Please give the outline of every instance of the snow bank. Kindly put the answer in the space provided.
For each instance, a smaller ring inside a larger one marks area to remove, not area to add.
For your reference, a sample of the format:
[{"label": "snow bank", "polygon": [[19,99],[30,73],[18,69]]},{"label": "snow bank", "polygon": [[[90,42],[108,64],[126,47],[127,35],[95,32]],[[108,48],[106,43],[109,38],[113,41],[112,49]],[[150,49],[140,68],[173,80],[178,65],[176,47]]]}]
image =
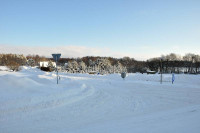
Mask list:
[{"label": "snow bank", "polygon": [[0,71],[7,71],[9,69],[5,66],[0,66]]}]

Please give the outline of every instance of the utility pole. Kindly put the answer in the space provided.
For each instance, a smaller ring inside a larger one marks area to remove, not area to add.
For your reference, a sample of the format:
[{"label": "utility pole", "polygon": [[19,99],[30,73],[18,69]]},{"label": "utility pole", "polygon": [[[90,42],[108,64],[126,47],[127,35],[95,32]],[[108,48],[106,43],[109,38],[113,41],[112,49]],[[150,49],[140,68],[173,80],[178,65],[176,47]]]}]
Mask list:
[{"label": "utility pole", "polygon": [[160,67],[160,71],[161,75],[160,80],[160,84],[162,84],[162,77],[163,79],[162,74],[162,59],[161,57],[160,64],[161,62]]},{"label": "utility pole", "polygon": [[193,68],[194,58],[196,57],[192,56],[191,67],[190,69],[190,73],[193,73]]}]

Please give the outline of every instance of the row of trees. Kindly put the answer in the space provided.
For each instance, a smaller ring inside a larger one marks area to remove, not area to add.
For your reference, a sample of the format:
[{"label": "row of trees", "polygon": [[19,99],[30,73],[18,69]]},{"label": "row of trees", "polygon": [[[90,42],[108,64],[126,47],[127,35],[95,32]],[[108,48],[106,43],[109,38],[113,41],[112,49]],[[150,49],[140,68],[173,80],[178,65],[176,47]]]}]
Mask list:
[{"label": "row of trees", "polygon": [[147,68],[150,68],[148,69],[156,71],[161,71],[161,69],[163,73],[194,73],[192,74],[199,73],[200,71],[200,55],[197,55],[189,53],[183,56],[183,57],[179,55],[172,53],[167,55],[162,55],[161,57],[155,58],[148,60],[147,61]]},{"label": "row of trees", "polygon": [[98,57],[88,56],[80,58],[64,58],[60,59],[59,63],[62,65],[64,62],[68,62],[68,66],[66,68],[68,72],[81,72],[96,71],[98,72],[105,71],[108,73],[114,73],[119,72],[126,71],[130,73],[139,72],[144,73],[148,71],[152,71],[159,72],[162,70],[163,73],[190,73],[195,74],[200,73],[200,55],[196,55],[191,53],[186,54],[183,56],[173,53],[171,53],[167,55],[162,55],[161,57],[153,58],[146,61],[138,61],[133,58],[127,57],[120,58],[104,57]]},{"label": "row of trees", "polygon": [[40,61],[46,61],[50,59],[43,57],[42,57],[38,55],[31,55],[25,56],[21,54],[0,54],[0,66],[7,66],[10,70],[17,71],[20,69],[20,66],[28,65],[31,66],[38,66]]},{"label": "row of trees", "polygon": [[122,71],[125,72],[145,72],[146,67],[146,63],[143,61],[137,61],[133,58],[125,57],[118,59],[119,58],[106,57],[102,57],[96,56],[98,57],[90,56],[85,56],[87,57],[77,58],[61,58],[59,61],[59,65],[63,66],[62,65],[66,62],[69,64],[65,65],[65,67],[68,72],[76,73],[77,72],[89,72],[94,71],[100,73],[121,73]]},{"label": "row of trees", "polygon": [[[91,72],[106,73],[120,73],[123,71],[131,73],[138,72],[145,73],[143,72],[150,71],[154,71],[159,72],[162,70],[163,73],[196,73],[200,73],[200,55],[191,54],[191,53],[184,55],[183,57],[179,55],[173,53],[166,55],[162,55],[161,57],[153,58],[146,61],[138,61],[133,58],[127,57],[120,58],[104,57],[100,57],[88,56],[80,58],[61,58],[58,63],[59,66],[62,66],[61,69],[71,73],[87,73]],[[25,57],[24,55],[8,54],[0,54],[0,65],[4,65],[9,67],[10,69],[14,70],[18,67],[22,65],[37,66],[39,66],[39,62],[44,61],[53,61],[53,59],[52,58],[48,58],[37,55],[29,55]]]},{"label": "row of trees", "polygon": [[98,58],[95,60],[90,59],[86,61],[86,60],[84,61],[80,59],[78,60],[72,60],[67,62],[69,63],[66,63],[64,68],[66,68],[64,69],[71,73],[99,73],[103,74],[108,73],[121,73],[122,71],[126,71],[126,67],[123,66],[119,61],[115,64],[112,65],[109,59],[107,58]]}]

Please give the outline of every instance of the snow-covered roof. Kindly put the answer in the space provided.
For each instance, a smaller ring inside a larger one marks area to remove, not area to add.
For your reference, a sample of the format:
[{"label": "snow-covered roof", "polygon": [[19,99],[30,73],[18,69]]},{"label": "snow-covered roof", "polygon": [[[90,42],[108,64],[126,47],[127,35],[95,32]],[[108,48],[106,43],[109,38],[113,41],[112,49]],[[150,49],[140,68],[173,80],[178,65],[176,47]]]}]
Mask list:
[{"label": "snow-covered roof", "polygon": [[[48,67],[49,63],[49,61],[42,61],[44,62],[39,62],[41,68],[42,67]],[[56,63],[54,62],[52,62],[52,64],[55,68],[56,67]]]}]

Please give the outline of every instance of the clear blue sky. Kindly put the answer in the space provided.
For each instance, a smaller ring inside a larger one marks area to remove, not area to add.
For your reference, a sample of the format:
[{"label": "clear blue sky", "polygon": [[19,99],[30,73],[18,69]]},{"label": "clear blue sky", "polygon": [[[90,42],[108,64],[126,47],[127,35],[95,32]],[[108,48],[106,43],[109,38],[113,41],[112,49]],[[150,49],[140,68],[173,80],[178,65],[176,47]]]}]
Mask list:
[{"label": "clear blue sky", "polygon": [[144,55],[144,58],[174,52],[181,54],[192,52],[200,55],[200,34],[200,0],[97,0],[18,0],[0,0],[0,45],[23,46],[46,46],[53,47],[54,45],[59,46],[78,46],[92,48],[104,48],[109,50],[114,53],[127,53],[131,56]]}]

